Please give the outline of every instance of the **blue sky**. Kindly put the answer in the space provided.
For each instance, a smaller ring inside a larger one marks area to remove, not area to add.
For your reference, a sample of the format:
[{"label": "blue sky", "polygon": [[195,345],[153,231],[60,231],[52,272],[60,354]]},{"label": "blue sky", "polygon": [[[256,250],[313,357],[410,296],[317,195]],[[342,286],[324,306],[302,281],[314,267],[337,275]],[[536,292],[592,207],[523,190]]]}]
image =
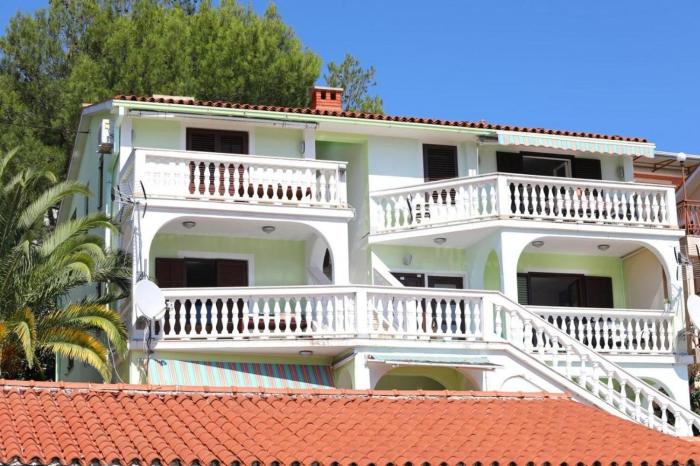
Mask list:
[{"label": "blue sky", "polygon": [[[306,45],[328,60],[341,60],[346,51],[356,55],[364,65],[373,64],[377,70],[377,91],[384,99],[386,113],[470,120],[484,119],[493,122],[648,137],[661,149],[700,153],[700,29],[696,26],[700,15],[700,2],[693,0],[662,2],[647,0],[589,0],[585,1],[521,0],[486,2],[469,1],[277,0],[278,10]],[[4,24],[17,9],[28,11],[45,4],[47,0],[5,0],[0,3],[0,24]],[[263,12],[268,0],[252,0],[255,11]]]}]

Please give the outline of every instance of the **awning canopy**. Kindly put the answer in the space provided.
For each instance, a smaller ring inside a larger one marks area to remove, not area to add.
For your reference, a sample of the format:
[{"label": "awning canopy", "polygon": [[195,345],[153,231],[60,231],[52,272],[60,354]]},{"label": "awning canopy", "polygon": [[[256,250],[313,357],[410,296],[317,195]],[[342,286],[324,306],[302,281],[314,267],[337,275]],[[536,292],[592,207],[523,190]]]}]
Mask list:
[{"label": "awning canopy", "polygon": [[450,367],[473,368],[485,370],[490,370],[501,366],[491,363],[486,357],[476,356],[426,355],[401,355],[385,353],[373,353],[368,356],[368,362],[374,362],[392,365],[417,366],[435,366]]},{"label": "awning canopy", "polygon": [[502,145],[511,145],[541,147],[568,150],[574,150],[588,152],[637,156],[654,157],[655,149],[655,144],[649,143],[626,141],[619,140],[578,137],[555,135],[547,135],[535,133],[529,133],[506,131],[498,131],[498,143]]},{"label": "awning canopy", "polygon": [[214,386],[223,386],[308,389],[313,388],[334,388],[331,366],[316,365],[263,363],[247,362],[193,361],[161,359],[154,359],[149,360],[149,383],[161,385]]}]

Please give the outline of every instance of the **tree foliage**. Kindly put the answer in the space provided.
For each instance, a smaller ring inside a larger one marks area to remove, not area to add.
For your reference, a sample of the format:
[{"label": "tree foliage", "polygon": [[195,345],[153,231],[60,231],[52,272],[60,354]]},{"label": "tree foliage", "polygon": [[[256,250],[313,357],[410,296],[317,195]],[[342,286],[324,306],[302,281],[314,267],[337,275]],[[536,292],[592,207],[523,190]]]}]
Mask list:
[{"label": "tree foliage", "polygon": [[343,99],[343,109],[347,111],[355,111],[373,113],[383,113],[383,100],[377,96],[369,96],[369,88],[376,85],[375,77],[375,70],[373,65],[366,69],[362,67],[358,60],[350,54],[346,54],[342,63],[329,62],[327,66],[327,71],[324,77],[327,85],[333,87],[340,87],[344,88]]},{"label": "tree foliage", "polygon": [[[51,172],[26,169],[18,172],[8,169],[15,153],[11,152],[0,159],[0,376],[6,378],[45,377],[44,366],[54,354],[83,361],[94,367],[108,381],[111,375],[111,363],[106,342],[118,353],[126,351],[126,329],[119,314],[105,305],[123,295],[130,276],[127,259],[105,250],[100,239],[88,233],[94,229],[115,227],[103,214],[94,214],[64,222],[55,227],[46,221],[48,211],[70,195],[89,195],[84,186],[74,182],[59,182]],[[101,296],[67,304],[68,293],[80,287],[102,283],[105,291]]]},{"label": "tree foliage", "polygon": [[308,88],[319,77],[321,61],[317,55],[303,46],[290,27],[283,23],[273,4],[260,16],[233,0],[221,0],[217,7],[207,0],[51,0],[49,6],[30,15],[19,14],[13,18],[0,42],[0,150],[21,146],[23,166],[47,166],[59,173],[63,172],[82,103],[102,101],[118,94],[170,94],[253,103],[304,106],[308,101]]}]

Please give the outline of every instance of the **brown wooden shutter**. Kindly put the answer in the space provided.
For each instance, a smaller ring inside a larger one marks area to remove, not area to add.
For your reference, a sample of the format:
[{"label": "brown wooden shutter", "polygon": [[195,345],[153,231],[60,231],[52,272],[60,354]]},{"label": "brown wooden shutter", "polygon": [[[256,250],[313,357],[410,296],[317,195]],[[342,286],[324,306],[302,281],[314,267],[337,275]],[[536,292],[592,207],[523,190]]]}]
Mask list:
[{"label": "brown wooden shutter", "polygon": [[224,153],[246,154],[248,151],[248,133],[244,132],[215,130],[194,128],[187,128],[187,150]]},{"label": "brown wooden shutter", "polygon": [[598,180],[602,179],[601,161],[596,159],[575,158],[573,161],[572,172],[573,178],[594,179]]},{"label": "brown wooden shutter", "polygon": [[244,260],[216,260],[217,276],[217,286],[228,287],[248,286],[249,282],[248,271],[248,262]]},{"label": "brown wooden shutter", "polygon": [[584,279],[585,298],[584,307],[604,308],[613,308],[613,292],[612,279],[609,277],[600,277],[586,276]]},{"label": "brown wooden shutter", "polygon": [[497,171],[504,173],[516,173],[520,174],[524,172],[523,171],[522,157],[519,153],[497,152]]},{"label": "brown wooden shutter", "polygon": [[159,286],[163,288],[172,288],[185,287],[185,272],[184,259],[156,258],[156,280]]},{"label": "brown wooden shutter", "polygon": [[430,288],[446,288],[463,289],[463,278],[461,277],[430,276],[428,276],[428,282],[427,286]]},{"label": "brown wooden shutter", "polygon": [[426,181],[436,181],[458,177],[457,156],[457,150],[456,146],[429,145],[423,145],[424,177]]}]

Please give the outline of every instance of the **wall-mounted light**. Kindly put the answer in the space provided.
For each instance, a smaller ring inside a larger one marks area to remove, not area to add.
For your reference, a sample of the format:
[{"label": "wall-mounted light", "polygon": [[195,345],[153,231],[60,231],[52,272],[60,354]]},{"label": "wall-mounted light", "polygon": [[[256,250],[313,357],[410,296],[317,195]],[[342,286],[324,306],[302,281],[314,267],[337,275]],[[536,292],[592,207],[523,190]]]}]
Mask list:
[{"label": "wall-mounted light", "polygon": [[411,264],[412,262],[412,256],[411,254],[407,254],[403,256],[403,264],[407,266]]},{"label": "wall-mounted light", "polygon": [[544,245],[544,241],[540,240],[534,240],[536,241],[532,241],[531,244],[533,247],[540,248]]},{"label": "wall-mounted light", "polygon": [[262,231],[267,234],[270,234],[276,230],[276,227],[270,225],[266,225],[262,227]]},{"label": "wall-mounted light", "polygon": [[309,350],[300,350],[298,354],[301,356],[309,356],[313,355],[313,351]]},{"label": "wall-mounted light", "polygon": [[187,229],[191,229],[195,227],[197,222],[189,220],[191,221],[184,221],[182,222],[182,226]]},{"label": "wall-mounted light", "polygon": [[442,245],[446,243],[447,239],[444,237],[437,237],[433,239],[434,243],[438,245]]},{"label": "wall-mounted light", "polygon": [[608,244],[600,244],[596,247],[601,251],[607,251],[610,247],[610,245]]}]

